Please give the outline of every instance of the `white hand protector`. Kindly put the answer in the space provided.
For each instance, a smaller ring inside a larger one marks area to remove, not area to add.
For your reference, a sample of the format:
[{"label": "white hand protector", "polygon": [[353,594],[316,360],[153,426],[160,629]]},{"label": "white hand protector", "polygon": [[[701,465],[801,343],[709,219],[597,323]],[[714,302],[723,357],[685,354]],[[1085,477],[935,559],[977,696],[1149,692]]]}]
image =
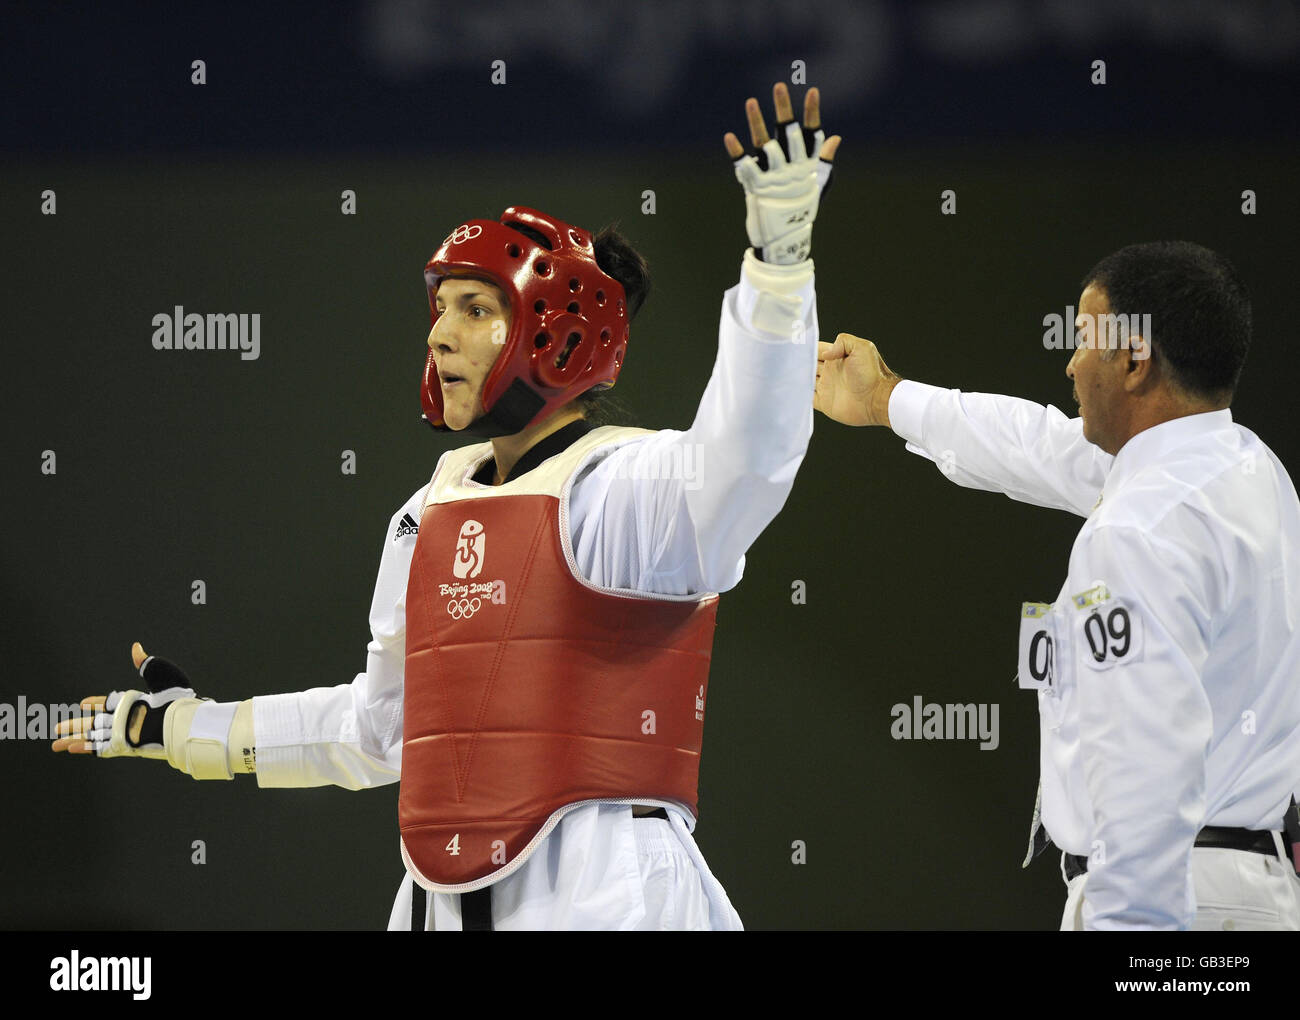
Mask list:
[{"label": "white hand protector", "polygon": [[[238,705],[218,705],[209,699],[199,699],[182,670],[168,660],[151,655],[140,666],[140,675],[151,690],[147,693],[135,690],[111,693],[105,698],[104,711],[96,714],[86,739],[99,757],[132,756],[167,760],[173,767],[198,779],[229,779],[233,776],[227,760],[227,739]],[[143,718],[138,737],[133,740],[129,732],[142,712]]]},{"label": "white hand protector", "polygon": [[[133,690],[112,692],[105,698],[104,711],[97,713],[86,739],[99,757],[133,756],[167,760],[165,729],[167,709],[174,703],[185,700],[198,703],[196,692],[188,686],[189,680],[180,669],[165,659],[151,656],[140,665],[139,674],[149,688],[149,693]],[[140,717],[141,712],[144,717],[138,740],[132,740],[128,733],[131,723]]]},{"label": "white hand protector", "polygon": [[821,127],[811,131],[793,120],[776,126],[776,138],[769,139],[756,155],[747,154],[734,161],[735,174],[745,190],[747,211],[746,228],[755,253],[766,263],[788,265],[808,260],[811,250],[812,229],[822,192],[829,186],[833,165],[819,156],[826,135]]}]

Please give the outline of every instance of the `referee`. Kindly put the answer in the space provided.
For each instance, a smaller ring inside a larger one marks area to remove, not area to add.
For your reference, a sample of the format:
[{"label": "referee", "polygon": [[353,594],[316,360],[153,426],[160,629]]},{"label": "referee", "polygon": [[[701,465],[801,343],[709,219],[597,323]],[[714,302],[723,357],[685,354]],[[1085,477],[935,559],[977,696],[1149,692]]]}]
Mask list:
[{"label": "referee", "polygon": [[[1086,520],[1072,548],[1066,578],[1054,604],[1024,603],[1020,622],[1020,686],[1036,690],[1041,717],[1040,792],[1027,862],[1051,842],[1061,849],[1067,896],[1061,929],[1300,929],[1300,885],[1291,854],[1300,766],[1300,505],[1286,469],[1257,435],[1233,422],[1230,405],[1250,343],[1251,309],[1245,289],[1227,259],[1186,241],[1131,245],[1104,258],[1085,276],[1076,327],[1077,346],[1067,368],[1080,416],[1008,396],[965,393],[903,380],[888,369],[872,342],[845,334],[820,346],[815,407],[845,425],[887,425],[959,485],[1003,493],[1020,501],[1072,511]],[[1145,336],[1104,327],[1144,323]]]}]

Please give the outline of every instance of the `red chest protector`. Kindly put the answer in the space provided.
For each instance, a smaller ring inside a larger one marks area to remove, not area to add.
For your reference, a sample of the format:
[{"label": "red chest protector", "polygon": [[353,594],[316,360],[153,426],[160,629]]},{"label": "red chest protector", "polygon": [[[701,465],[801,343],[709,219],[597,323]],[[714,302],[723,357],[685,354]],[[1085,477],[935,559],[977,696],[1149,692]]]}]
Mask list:
[{"label": "red chest protector", "polygon": [[399,810],[403,859],[416,882],[433,891],[464,892],[493,883],[520,866],[570,806],[589,800],[675,801],[696,812],[704,707],[718,596],[679,598],[618,593],[597,588],[576,577],[569,546],[565,484],[590,448],[640,431],[600,428],[516,481],[491,489],[465,482],[485,447],[453,452],[441,464],[423,510],[407,588],[403,750]]}]

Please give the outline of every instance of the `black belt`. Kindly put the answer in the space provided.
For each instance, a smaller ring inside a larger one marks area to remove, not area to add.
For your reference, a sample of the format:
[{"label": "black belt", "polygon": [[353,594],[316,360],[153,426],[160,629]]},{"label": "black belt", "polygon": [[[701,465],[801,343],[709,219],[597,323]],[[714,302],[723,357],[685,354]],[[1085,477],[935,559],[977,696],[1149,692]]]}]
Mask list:
[{"label": "black belt", "polygon": [[[462,931],[492,931],[491,886],[476,891],[461,894]],[[412,904],[411,931],[426,931],[429,909],[428,892],[418,884],[412,883]]]},{"label": "black belt", "polygon": [[[472,892],[461,894],[462,931],[493,931],[491,899],[491,886]],[[427,890],[413,882],[412,893],[412,908],[411,931],[422,931],[426,929],[428,910]],[[647,814],[634,816],[638,818],[654,818],[668,820],[668,816],[664,808],[657,808]]]},{"label": "black belt", "polygon": [[491,885],[478,890],[461,894],[462,931],[493,931],[491,897]]},{"label": "black belt", "polygon": [[[1253,830],[1238,828],[1208,826],[1199,831],[1193,846],[1241,850],[1276,857],[1277,851],[1272,832],[1267,830]],[[1088,857],[1066,853],[1063,858],[1065,877],[1069,881],[1088,871]]]}]

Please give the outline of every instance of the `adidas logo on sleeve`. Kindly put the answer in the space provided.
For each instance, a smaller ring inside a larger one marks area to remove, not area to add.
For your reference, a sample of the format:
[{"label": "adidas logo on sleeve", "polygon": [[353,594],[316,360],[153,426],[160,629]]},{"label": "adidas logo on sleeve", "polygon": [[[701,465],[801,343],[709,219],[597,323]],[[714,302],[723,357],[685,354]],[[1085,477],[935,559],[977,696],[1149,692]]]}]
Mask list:
[{"label": "adidas logo on sleeve", "polygon": [[394,535],[394,541],[404,536],[418,534],[419,524],[410,513],[405,513],[399,522]]}]

